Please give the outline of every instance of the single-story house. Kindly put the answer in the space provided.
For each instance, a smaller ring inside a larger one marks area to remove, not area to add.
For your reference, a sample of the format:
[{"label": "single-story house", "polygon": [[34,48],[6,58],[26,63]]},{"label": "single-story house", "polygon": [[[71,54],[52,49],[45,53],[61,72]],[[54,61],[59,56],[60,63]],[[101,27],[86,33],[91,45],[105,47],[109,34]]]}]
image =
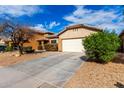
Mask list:
[{"label": "single-story house", "polygon": [[81,24],[77,24],[79,25],[75,25],[64,28],[66,29],[64,30],[59,33],[58,34],[59,39],[58,40],[58,50],[64,52],[81,52],[85,51],[83,45],[82,46],[82,42],[83,44],[82,39],[85,39],[85,37],[90,35],[94,33],[96,33],[101,31],[103,30],[95,27],[94,27]]},{"label": "single-story house", "polygon": [[124,29],[120,34],[119,36],[121,40],[121,46],[119,50],[120,52],[124,52]]}]

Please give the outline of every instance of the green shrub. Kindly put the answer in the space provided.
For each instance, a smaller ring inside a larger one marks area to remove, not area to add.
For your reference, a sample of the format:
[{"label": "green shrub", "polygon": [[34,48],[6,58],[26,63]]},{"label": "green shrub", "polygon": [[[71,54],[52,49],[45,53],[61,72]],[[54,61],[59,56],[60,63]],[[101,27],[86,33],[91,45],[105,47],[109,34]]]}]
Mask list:
[{"label": "green shrub", "polygon": [[11,46],[7,46],[5,49],[6,52],[13,51],[13,47]]},{"label": "green shrub", "polygon": [[105,31],[97,33],[91,35],[87,37],[83,40],[83,44],[86,51],[86,55],[91,59],[99,61],[103,63],[106,63],[112,60],[115,56],[116,52],[118,49],[120,45],[120,40],[118,36],[114,33],[110,32],[112,33]]},{"label": "green shrub", "polygon": [[45,50],[48,51],[58,51],[58,45],[56,44],[45,44]]}]

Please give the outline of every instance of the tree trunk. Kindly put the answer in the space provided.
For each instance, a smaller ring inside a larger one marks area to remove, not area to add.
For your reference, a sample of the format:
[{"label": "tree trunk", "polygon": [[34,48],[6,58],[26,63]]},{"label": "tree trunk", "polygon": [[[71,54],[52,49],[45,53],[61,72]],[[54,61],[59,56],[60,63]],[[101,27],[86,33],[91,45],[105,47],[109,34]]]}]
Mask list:
[{"label": "tree trunk", "polygon": [[17,46],[19,47],[19,54],[22,55],[23,53],[22,45]]}]

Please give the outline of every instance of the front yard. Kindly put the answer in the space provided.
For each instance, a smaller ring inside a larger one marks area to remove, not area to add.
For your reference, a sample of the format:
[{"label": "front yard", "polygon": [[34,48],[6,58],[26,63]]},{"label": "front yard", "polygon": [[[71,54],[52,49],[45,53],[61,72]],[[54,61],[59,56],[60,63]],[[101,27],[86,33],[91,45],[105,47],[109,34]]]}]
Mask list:
[{"label": "front yard", "polygon": [[46,57],[49,55],[52,55],[52,52],[47,52],[37,53],[25,54],[21,56],[18,57],[14,56],[18,53],[16,52],[6,52],[4,53],[0,53],[0,67],[12,65],[18,63],[27,61],[39,58]]},{"label": "front yard", "polygon": [[124,54],[118,54],[118,55],[113,61],[113,62],[106,64],[101,64],[94,62],[87,62],[80,67],[80,68],[76,73],[65,85],[65,87],[74,87],[72,88],[78,87],[78,88],[82,87],[86,88],[88,87],[92,88],[101,87],[101,88],[106,87],[106,88],[113,87],[124,87],[123,84],[124,86]]}]

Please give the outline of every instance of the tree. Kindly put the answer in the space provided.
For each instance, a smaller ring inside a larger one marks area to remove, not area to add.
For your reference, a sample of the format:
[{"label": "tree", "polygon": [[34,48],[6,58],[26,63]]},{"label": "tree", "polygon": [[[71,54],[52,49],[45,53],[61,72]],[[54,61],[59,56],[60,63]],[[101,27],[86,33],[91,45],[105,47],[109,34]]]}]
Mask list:
[{"label": "tree", "polygon": [[0,31],[3,32],[7,32],[9,37],[11,40],[13,44],[13,45],[18,47],[19,53],[21,56],[23,53],[23,44],[33,36],[33,30],[30,29],[22,26],[16,25],[11,24],[6,22],[7,23],[2,24],[0,28],[1,28]]},{"label": "tree", "polygon": [[83,44],[86,51],[86,55],[91,59],[106,63],[107,62],[111,61],[114,57],[116,53],[116,52],[118,49],[120,45],[120,40],[118,36],[116,34],[112,32],[111,33],[106,31],[104,31],[102,32],[96,33],[89,36],[84,39],[84,43]]}]

